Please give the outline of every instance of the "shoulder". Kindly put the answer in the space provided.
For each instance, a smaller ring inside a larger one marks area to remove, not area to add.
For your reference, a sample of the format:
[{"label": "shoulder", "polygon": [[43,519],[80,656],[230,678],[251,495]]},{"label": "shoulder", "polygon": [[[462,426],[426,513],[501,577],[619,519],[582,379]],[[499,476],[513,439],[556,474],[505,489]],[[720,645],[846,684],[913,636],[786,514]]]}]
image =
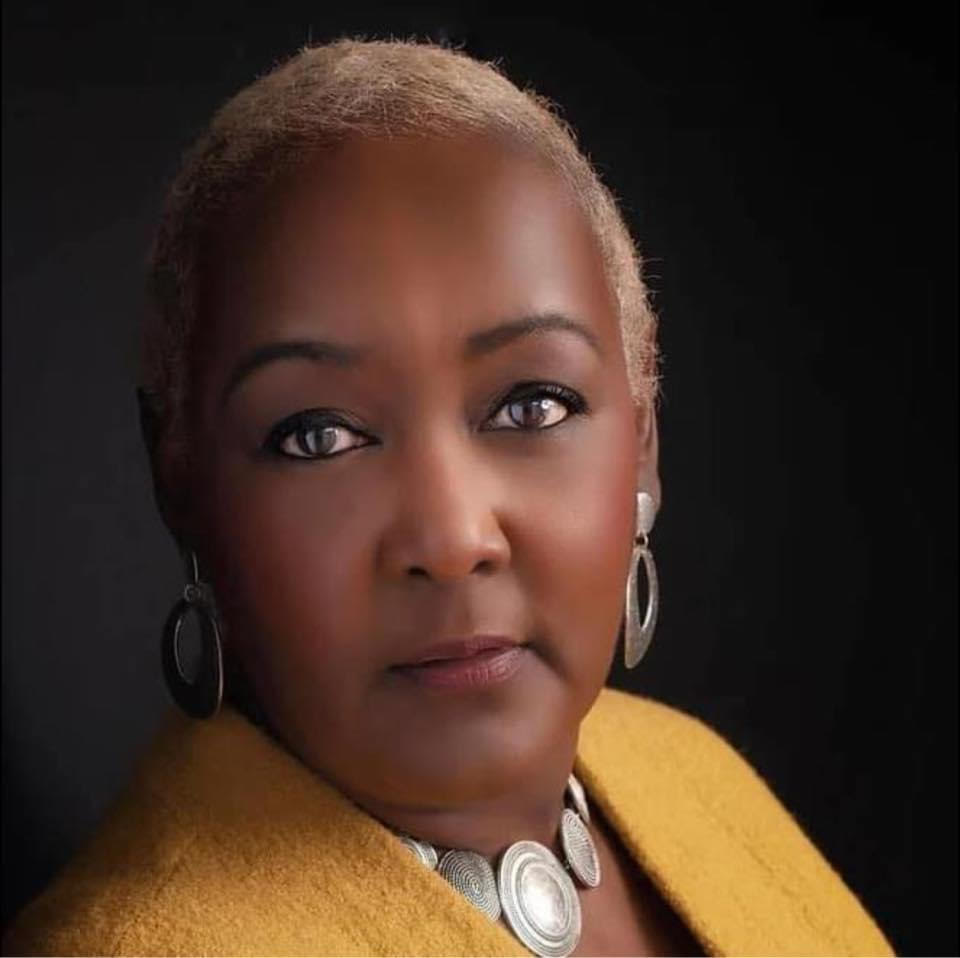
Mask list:
[{"label": "shoulder", "polygon": [[729,742],[699,718],[664,703],[611,688],[604,688],[581,726],[581,753],[598,769],[623,800],[630,801],[641,781],[644,800],[683,801],[679,807],[700,814],[709,813],[729,829],[742,830],[766,837],[784,831],[794,836],[799,830],[793,819],[759,774]]},{"label": "shoulder", "polygon": [[701,782],[715,780],[718,785],[737,783],[764,787],[764,783],[753,768],[728,741],[702,720],[677,708],[655,700],[605,686],[582,724],[581,732],[590,749],[597,753],[630,757],[636,762],[652,763],[670,772],[672,776],[692,777]]},{"label": "shoulder", "polygon": [[699,719],[666,704],[605,687],[582,724],[578,760],[586,781],[637,855],[660,880],[661,888],[670,900],[686,903],[690,924],[701,923],[701,937],[716,943],[715,953],[795,953],[798,949],[808,954],[891,954],[890,945],[857,899],[756,770],[724,738]]},{"label": "shoulder", "polygon": [[126,927],[139,916],[174,871],[192,843],[198,824],[191,808],[177,804],[162,771],[190,740],[187,723],[171,717],[141,760],[132,779],[109,809],[102,822],[42,893],[21,910],[4,934],[3,954],[114,954],[123,952]]},{"label": "shoulder", "polygon": [[271,780],[297,783],[295,763],[236,713],[226,709],[213,720],[200,722],[171,711],[138,763],[131,778],[98,827],[43,892],[18,914],[4,935],[4,954],[105,954],[200,952],[211,943],[198,935],[206,909],[203,899],[231,894],[240,874],[230,849],[242,851],[249,836],[257,834],[276,803],[261,801]]},{"label": "shoulder", "polygon": [[125,928],[153,900],[158,889],[176,869],[193,836],[193,826],[178,819],[175,809],[165,807],[159,795],[149,802],[138,790],[130,790],[117,802],[96,832],[67,864],[46,889],[22,910],[4,934],[3,954],[122,954]]},{"label": "shoulder", "polygon": [[4,938],[4,954],[99,954],[103,955],[204,954],[515,954],[514,941],[458,894],[437,874],[422,867],[399,840],[260,730],[229,709],[212,720],[198,723],[175,715],[147,753],[132,782],[94,837],[48,888],[19,915]]},{"label": "shoulder", "polygon": [[606,686],[602,689],[584,720],[584,728],[599,734],[642,734],[647,738],[650,731],[656,729],[667,735],[678,735],[706,740],[722,741],[713,730],[699,719],[677,708],[651,698]]}]

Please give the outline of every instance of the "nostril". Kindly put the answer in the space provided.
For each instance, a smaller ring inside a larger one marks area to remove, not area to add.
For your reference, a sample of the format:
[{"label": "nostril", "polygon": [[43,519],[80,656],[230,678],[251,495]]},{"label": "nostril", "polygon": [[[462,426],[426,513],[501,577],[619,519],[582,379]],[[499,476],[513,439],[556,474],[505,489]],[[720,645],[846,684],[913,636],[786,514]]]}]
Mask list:
[{"label": "nostril", "polygon": [[[473,570],[476,572],[487,572],[492,571],[495,565],[491,560],[483,559],[478,561]],[[430,578],[430,574],[424,567],[414,566],[408,570],[409,575],[417,577],[423,577]]]}]

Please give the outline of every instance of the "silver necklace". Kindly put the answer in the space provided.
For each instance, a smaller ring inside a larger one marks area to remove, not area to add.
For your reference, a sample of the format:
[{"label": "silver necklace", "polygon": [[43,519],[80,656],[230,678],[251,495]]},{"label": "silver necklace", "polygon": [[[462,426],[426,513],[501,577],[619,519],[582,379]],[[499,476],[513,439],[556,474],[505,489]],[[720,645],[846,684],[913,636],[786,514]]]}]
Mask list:
[{"label": "silver necklace", "polygon": [[560,836],[565,861],[562,865],[550,849],[535,841],[517,841],[504,850],[498,859],[496,872],[482,855],[470,850],[449,849],[440,854],[432,844],[404,833],[395,833],[426,867],[439,872],[447,881],[494,922],[503,916],[518,939],[534,953],[545,958],[564,958],[576,948],[581,934],[581,907],[571,872],[584,887],[598,887],[601,878],[598,855],[588,827],[590,820],[584,788],[571,773],[565,793],[570,805],[562,810]]}]

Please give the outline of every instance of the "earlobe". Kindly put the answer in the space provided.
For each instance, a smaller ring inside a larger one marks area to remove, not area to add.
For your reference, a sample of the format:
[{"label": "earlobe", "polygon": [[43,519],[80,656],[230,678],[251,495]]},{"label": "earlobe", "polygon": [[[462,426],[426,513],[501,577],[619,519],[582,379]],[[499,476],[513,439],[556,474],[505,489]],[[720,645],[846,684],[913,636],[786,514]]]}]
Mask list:
[{"label": "earlobe", "polygon": [[185,543],[189,542],[186,502],[187,498],[183,480],[183,469],[176,469],[173,464],[174,455],[165,441],[161,409],[156,397],[139,386],[136,391],[141,432],[148,457],[156,507],[164,524],[181,550],[185,548]]},{"label": "earlobe", "polygon": [[655,448],[657,428],[655,407],[652,401],[641,401],[635,404],[635,419],[637,435],[642,450],[650,448],[651,442]]},{"label": "earlobe", "polygon": [[637,473],[637,490],[648,492],[653,499],[658,511],[661,504],[661,486],[659,474],[659,451],[658,428],[655,406],[652,400],[638,403],[635,409],[638,446]]},{"label": "earlobe", "polygon": [[154,452],[159,441],[161,419],[159,405],[154,394],[141,387],[136,387],[136,396],[142,437],[152,464],[154,457]]}]

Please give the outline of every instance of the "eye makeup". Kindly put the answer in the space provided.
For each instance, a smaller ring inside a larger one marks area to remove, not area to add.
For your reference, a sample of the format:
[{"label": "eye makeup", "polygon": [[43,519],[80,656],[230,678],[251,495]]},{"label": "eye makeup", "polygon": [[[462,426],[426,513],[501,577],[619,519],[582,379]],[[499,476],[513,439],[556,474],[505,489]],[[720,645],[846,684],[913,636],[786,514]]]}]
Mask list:
[{"label": "eye makeup", "polygon": [[[374,438],[350,422],[343,414],[327,409],[309,409],[299,411],[281,420],[271,428],[260,449],[264,455],[292,460],[316,461],[336,458],[344,453],[377,442]],[[514,384],[493,403],[492,411],[485,421],[489,421],[505,406],[543,399],[560,402],[568,414],[560,421],[547,426],[481,427],[481,431],[515,431],[528,434],[534,434],[556,428],[573,417],[587,414],[590,406],[579,392],[557,383],[536,381],[524,381]],[[321,437],[335,435],[335,430],[342,430],[366,438],[371,441],[351,445],[335,452],[323,451],[325,444]]]}]

